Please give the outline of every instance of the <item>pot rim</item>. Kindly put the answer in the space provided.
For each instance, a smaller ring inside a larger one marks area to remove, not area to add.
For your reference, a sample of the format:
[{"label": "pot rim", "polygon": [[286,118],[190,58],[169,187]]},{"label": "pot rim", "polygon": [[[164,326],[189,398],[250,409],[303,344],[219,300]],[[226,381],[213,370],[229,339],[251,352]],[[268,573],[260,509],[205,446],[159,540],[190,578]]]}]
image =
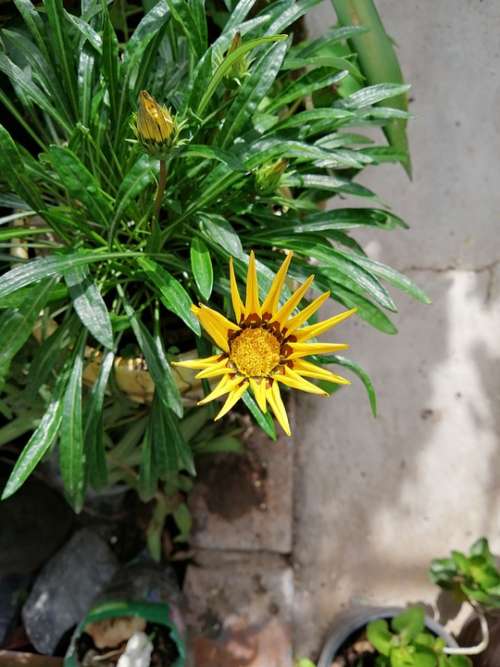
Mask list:
[{"label": "pot rim", "polygon": [[[358,606],[340,614],[334,624],[329,631],[320,656],[317,667],[330,667],[339,649],[349,636],[360,630],[372,620],[392,618],[409,607],[393,606],[389,607],[379,606]],[[439,622],[425,614],[425,627],[443,639],[448,647],[458,647],[457,643]]]}]

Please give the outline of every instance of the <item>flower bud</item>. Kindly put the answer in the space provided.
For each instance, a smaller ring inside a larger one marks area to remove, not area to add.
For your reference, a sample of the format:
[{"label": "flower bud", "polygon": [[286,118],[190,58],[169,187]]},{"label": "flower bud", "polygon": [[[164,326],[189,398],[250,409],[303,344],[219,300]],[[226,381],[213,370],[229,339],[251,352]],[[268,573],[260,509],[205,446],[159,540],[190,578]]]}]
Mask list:
[{"label": "flower bud", "polygon": [[[248,74],[248,70],[249,66],[247,56],[243,55],[235,61],[227,73],[224,78],[224,83],[227,88],[232,89],[239,87],[242,81]],[[236,51],[241,45],[241,34],[237,31],[232,40],[230,46],[226,53],[226,58]]]},{"label": "flower bud", "polygon": [[178,125],[175,119],[170,112],[165,106],[159,104],[147,91],[141,91],[139,95],[139,103],[138,110],[135,121],[135,134],[147,152],[156,157],[160,157],[166,153],[177,139],[179,131]]},{"label": "flower bud", "polygon": [[255,173],[256,185],[260,194],[267,195],[273,194],[278,188],[282,176],[287,169],[288,163],[285,159],[280,159],[278,161],[261,166]]}]

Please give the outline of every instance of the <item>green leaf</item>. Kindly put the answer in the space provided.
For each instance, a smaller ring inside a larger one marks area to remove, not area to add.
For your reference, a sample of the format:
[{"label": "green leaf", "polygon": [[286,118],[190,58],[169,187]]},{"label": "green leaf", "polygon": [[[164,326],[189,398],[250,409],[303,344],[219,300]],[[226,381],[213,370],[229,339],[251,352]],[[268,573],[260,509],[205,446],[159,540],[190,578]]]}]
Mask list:
[{"label": "green leaf", "polygon": [[206,16],[202,4],[197,0],[191,0],[191,2],[186,2],[186,0],[167,0],[171,14],[174,18],[184,33],[192,50],[195,61],[199,59],[207,48],[207,37]]},{"label": "green leaf", "polygon": [[[183,413],[183,409],[181,397],[161,342],[158,336],[153,337],[138,318],[135,312],[128,302],[124,300],[124,307],[141,350],[144,355],[149,371],[154,382],[156,391],[159,399],[167,410],[172,410],[177,416],[181,417]],[[119,288],[119,292],[123,291]]]},{"label": "green leaf", "polygon": [[132,257],[136,254],[130,251],[121,253],[83,252],[43,257],[20,263],[0,277],[0,300],[19,290],[32,284],[42,279],[56,275],[63,275],[66,271],[95,262],[103,262],[109,259],[121,257]]},{"label": "green leaf", "polygon": [[184,503],[179,503],[179,504],[173,513],[174,520],[180,532],[180,534],[175,537],[175,542],[187,542],[189,539],[193,522],[189,507]]},{"label": "green leaf", "polygon": [[0,53],[0,71],[4,72],[11,81],[19,95],[25,96],[30,104],[32,103],[50,116],[68,135],[71,134],[72,128],[70,124],[53,106],[51,98],[39,87],[35,84],[30,76],[8,58],[4,53]]},{"label": "green leaf", "polygon": [[0,381],[4,378],[8,371],[12,360],[26,342],[31,335],[35,324],[40,316],[40,312],[45,306],[53,284],[52,280],[42,282],[29,291],[18,308],[5,311],[0,318],[0,338],[2,342],[0,348]]},{"label": "green leaf", "polygon": [[2,494],[2,499],[8,498],[20,488],[52,446],[58,435],[62,420],[63,396],[65,392],[69,368],[60,374],[55,388],[51,395],[50,403],[38,426],[32,435],[19,456]]},{"label": "green leaf", "polygon": [[207,214],[199,217],[200,227],[208,239],[220,246],[232,256],[240,259],[244,254],[242,244],[239,236],[229,222],[220,216]]},{"label": "green leaf", "polygon": [[368,639],[378,652],[379,652],[383,655],[388,656],[390,652],[392,639],[392,634],[389,629],[387,621],[380,619],[368,623],[366,630]]},{"label": "green leaf", "polygon": [[158,472],[155,463],[153,453],[152,433],[150,428],[148,428],[144,437],[141,450],[141,462],[139,471],[138,488],[138,492],[140,497],[143,502],[147,502],[154,498],[157,490],[158,478]]},{"label": "green leaf", "polygon": [[199,104],[196,112],[198,116],[202,117],[213,95],[223,80],[226,75],[237,61],[247,53],[251,51],[257,47],[267,43],[283,41],[288,39],[288,35],[271,35],[254,39],[244,43],[230,54],[226,56],[215,72]]},{"label": "green leaf", "polygon": [[114,353],[109,349],[99,361],[99,374],[92,388],[84,413],[84,433],[85,449],[88,462],[88,469],[89,483],[97,490],[105,487],[108,481],[108,472],[103,434],[103,406],[105,393],[114,362]]},{"label": "green leaf", "polygon": [[89,278],[86,267],[79,266],[65,273],[65,280],[69,290],[73,305],[81,321],[95,339],[99,342],[106,348],[113,349],[114,345],[112,326],[109,314],[104,300],[95,284]]},{"label": "green leaf", "polygon": [[486,537],[482,537],[473,543],[470,549],[470,556],[481,556],[488,560],[491,558],[491,553],[488,541]]},{"label": "green leaf", "polygon": [[190,251],[191,267],[194,278],[198,289],[203,299],[208,300],[212,292],[213,284],[213,268],[209,249],[203,240],[198,237],[194,237],[191,243]]},{"label": "green leaf", "polygon": [[35,210],[40,210],[43,206],[41,195],[37,187],[31,180],[26,171],[25,164],[20,152],[8,131],[0,124],[0,170],[2,177],[6,179],[12,189]]},{"label": "green leaf", "polygon": [[242,443],[238,438],[228,435],[224,435],[217,437],[210,440],[202,441],[192,446],[196,455],[220,453],[242,453],[244,450]]},{"label": "green leaf", "polygon": [[54,145],[49,148],[48,156],[53,167],[57,173],[63,186],[67,189],[70,197],[82,203],[93,220],[100,223],[106,229],[110,223],[112,210],[108,196],[104,193],[95,177],[69,148]]},{"label": "green leaf", "polygon": [[283,184],[291,187],[308,188],[327,191],[344,193],[364,197],[374,198],[375,194],[369,189],[348,179],[332,176],[320,174],[294,174],[283,177]]},{"label": "green leaf", "polygon": [[114,127],[115,135],[120,131],[120,101],[121,95],[125,95],[125,91],[119,89],[120,80],[120,60],[118,42],[116,34],[110,19],[106,3],[103,3],[103,20],[104,26],[102,38],[103,43],[102,50],[102,58],[101,62],[102,72],[108,91],[112,122]]},{"label": "green leaf", "polygon": [[410,85],[402,84],[382,83],[366,87],[335,103],[337,107],[351,109],[361,109],[365,107],[370,106],[379,102],[405,93],[410,89]]},{"label": "green leaf", "polygon": [[424,610],[420,607],[415,607],[410,608],[393,618],[392,623],[392,628],[401,635],[403,636],[403,642],[410,643],[425,629],[425,619]]},{"label": "green leaf", "polygon": [[75,69],[73,61],[74,48],[70,38],[69,26],[65,17],[64,8],[62,0],[44,0],[44,7],[50,28],[50,39],[48,43],[52,52],[53,57],[58,64],[62,77],[62,81],[74,115],[76,115],[78,106],[77,102]]},{"label": "green leaf", "polygon": [[269,412],[263,413],[248,390],[243,396],[242,399],[254,418],[256,422],[260,427],[271,439],[275,441],[277,437],[276,434],[275,424]]},{"label": "green leaf", "polygon": [[225,151],[217,147],[192,144],[189,144],[179,155],[180,158],[188,158],[199,157],[210,160],[215,160],[227,165],[229,167],[234,171],[246,172],[245,167],[238,157],[229,151]]},{"label": "green leaf", "polygon": [[[361,69],[369,84],[393,83],[398,85],[403,83],[403,77],[393,43],[387,34],[378,13],[374,0],[331,0],[341,26],[360,26],[367,29],[364,34],[354,35],[350,38],[358,58]],[[383,128],[391,146],[408,156],[402,163],[409,176],[411,176],[411,162],[409,157],[408,142],[406,132],[406,121],[402,119],[394,119]],[[402,93],[385,104],[396,109],[406,111],[408,103],[406,94]]]},{"label": "green leaf", "polygon": [[183,438],[186,442],[190,442],[193,438],[205,425],[211,416],[211,406],[200,406],[193,409],[190,414],[183,419],[179,426]]},{"label": "green leaf", "polygon": [[82,334],[76,348],[76,353],[73,357],[71,371],[64,396],[62,412],[63,416],[61,427],[59,449],[59,459],[61,474],[66,493],[75,512],[80,512],[83,505],[85,493],[85,481],[86,459],[84,443],[82,412],[82,385],[83,359],[86,335]]},{"label": "green leaf", "polygon": [[113,218],[113,225],[123,217],[131,203],[154,181],[157,168],[157,162],[147,155],[141,155],[136,161],[129,171],[125,175],[122,181],[116,196],[115,206],[115,210]]},{"label": "green leaf", "polygon": [[228,148],[234,141],[256,111],[258,106],[274,82],[279,72],[288,47],[288,42],[283,42],[271,46],[252,69],[250,75],[243,82],[234,101],[224,116],[224,121],[220,131],[219,140],[223,148]]},{"label": "green leaf", "polygon": [[164,306],[179,317],[197,336],[201,335],[201,329],[198,321],[191,309],[193,304],[191,299],[181,283],[177,280],[165,269],[148,257],[139,257],[137,261],[139,265],[145,273],[152,287],[158,290],[160,299]]},{"label": "green leaf", "polygon": [[311,357],[311,361],[322,365],[327,364],[336,364],[351,370],[362,382],[366,390],[368,395],[373,416],[377,417],[377,399],[374,387],[370,377],[358,364],[340,355],[320,355],[318,356]]},{"label": "green leaf", "polygon": [[380,262],[358,254],[354,255],[339,250],[338,252],[347,259],[367,270],[371,274],[384,279],[388,282],[422,303],[427,304],[431,303],[429,297],[410,279],[394,269]]}]

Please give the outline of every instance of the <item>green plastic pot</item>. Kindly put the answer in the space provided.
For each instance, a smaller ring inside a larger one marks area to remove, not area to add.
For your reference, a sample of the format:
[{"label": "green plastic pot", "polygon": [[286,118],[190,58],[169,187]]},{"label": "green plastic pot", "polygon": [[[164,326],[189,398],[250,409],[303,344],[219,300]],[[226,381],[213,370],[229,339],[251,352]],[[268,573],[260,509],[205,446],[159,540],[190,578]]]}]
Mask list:
[{"label": "green plastic pot", "polygon": [[99,604],[92,609],[77,627],[73,635],[72,640],[64,661],[64,667],[81,667],[76,650],[77,642],[88,624],[102,620],[126,616],[138,616],[149,622],[168,628],[170,632],[170,636],[177,648],[179,656],[174,663],[164,667],[185,667],[186,661],[186,651],[184,642],[181,637],[175,624],[171,619],[169,604],[164,603],[128,601],[111,601]]}]

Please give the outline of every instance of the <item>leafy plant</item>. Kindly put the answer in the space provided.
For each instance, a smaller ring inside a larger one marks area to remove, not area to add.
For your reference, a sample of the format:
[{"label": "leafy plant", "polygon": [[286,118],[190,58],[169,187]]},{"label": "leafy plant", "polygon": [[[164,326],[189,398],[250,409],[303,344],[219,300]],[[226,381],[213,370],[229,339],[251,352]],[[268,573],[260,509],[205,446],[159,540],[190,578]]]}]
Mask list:
[{"label": "leafy plant", "polygon": [[[87,487],[106,477],[115,444],[106,437],[106,406],[116,387],[117,363],[146,364],[155,394],[132,399],[143,406],[149,437],[142,440],[139,478],[194,473],[193,453],[180,425],[184,410],[196,400],[183,396],[170,362],[180,353],[196,347],[200,356],[213,352],[190,308],[195,300],[221,307],[229,305],[228,260],[233,257],[237,276],[245,276],[251,248],[257,252],[260,287],[267,290],[287,248],[295,252],[292,280],[301,280],[312,271],[318,289],[331,290],[334,299],[386,334],[397,332],[386,312],[397,311],[385,282],[427,303],[427,296],[406,277],[366,255],[351,230],[382,231],[407,227],[399,217],[382,206],[373,192],[355,181],[364,166],[408,159],[399,147],[373,144],[358,128],[385,127],[395,118],[407,120],[407,112],[383,104],[408,89],[400,83],[366,85],[355,53],[346,42],[365,28],[334,27],[318,39],[292,44],[289,28],[319,0],[277,0],[258,10],[252,0],[241,0],[214,23],[208,19],[202,0],[158,0],[130,31],[125,22],[117,31],[105,1],[83,0],[79,14],[65,10],[62,0],[45,0],[37,7],[28,0],[14,0],[21,20],[0,32],[0,70],[3,74],[0,103],[10,117],[0,129],[0,205],[8,209],[0,221],[0,296],[2,344],[0,370],[4,396],[15,383],[13,362],[21,355],[30,393],[45,409],[21,453],[2,496],[14,494],[43,457],[58,444],[61,473],[71,503],[79,510]],[[164,151],[156,152],[140,136],[141,119],[132,120],[141,98],[164,107],[176,129]],[[275,433],[272,421],[246,393],[244,400],[257,422],[273,438]],[[318,206],[333,196],[337,202],[347,195],[358,198],[366,205],[319,210]],[[364,371],[350,361],[332,355],[326,362],[347,366],[371,387]],[[2,410],[6,418],[19,425],[25,400]],[[41,321],[39,344],[32,346],[31,333]],[[199,394],[210,393],[205,379]],[[357,89],[344,85],[355,80]]]},{"label": "leafy plant", "polygon": [[443,589],[452,591],[461,600],[466,600],[485,609],[491,609],[500,608],[500,573],[496,565],[495,559],[490,550],[488,540],[484,537],[480,537],[471,547],[468,554],[453,550],[449,558],[436,559],[431,562],[430,575],[432,581]]},{"label": "leafy plant", "polygon": [[449,656],[444,653],[445,643],[441,638],[437,637],[425,628],[425,618],[423,609],[419,607],[411,607],[389,621],[381,619],[370,622],[367,626],[367,637],[378,653],[375,663],[377,667],[471,667],[471,662],[467,657],[460,655],[453,655]]}]

